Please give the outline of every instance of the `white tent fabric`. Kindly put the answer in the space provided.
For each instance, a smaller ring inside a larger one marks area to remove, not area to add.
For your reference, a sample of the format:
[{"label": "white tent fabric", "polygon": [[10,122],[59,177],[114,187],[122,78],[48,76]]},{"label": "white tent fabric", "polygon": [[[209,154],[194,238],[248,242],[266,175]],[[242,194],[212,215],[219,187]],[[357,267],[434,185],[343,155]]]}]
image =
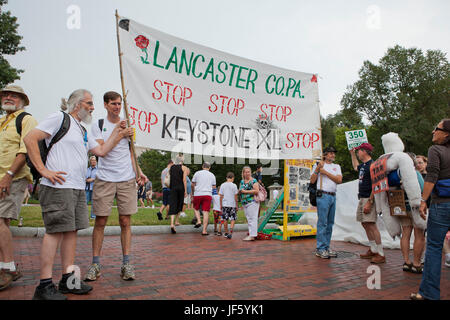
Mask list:
[{"label": "white tent fabric", "polygon": [[[360,223],[356,221],[356,211],[358,203],[358,179],[350,182],[338,185],[337,190],[337,199],[335,221],[332,236],[332,240],[356,243],[368,246],[369,244],[365,231]],[[400,241],[397,237],[394,241],[388,233],[380,216],[377,220],[377,225],[381,235],[383,247],[391,249],[400,249]],[[317,213],[314,212],[305,213],[299,221],[300,224],[309,224],[315,226],[317,225]],[[412,233],[411,238],[411,246],[413,242],[414,236]]]}]

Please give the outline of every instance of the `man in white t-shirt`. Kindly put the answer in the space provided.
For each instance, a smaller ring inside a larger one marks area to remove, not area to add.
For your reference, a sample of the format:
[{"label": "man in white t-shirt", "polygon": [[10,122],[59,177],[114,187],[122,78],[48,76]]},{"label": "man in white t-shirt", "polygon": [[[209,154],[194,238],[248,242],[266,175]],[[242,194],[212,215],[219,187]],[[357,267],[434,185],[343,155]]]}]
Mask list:
[{"label": "man in white t-shirt", "polygon": [[[46,232],[44,236],[41,251],[41,268],[40,285],[36,288],[33,298],[37,300],[65,300],[63,293],[86,294],[93,289],[78,278],[74,272],[74,264],[77,235],[77,231],[89,227],[88,209],[86,204],[85,183],[89,151],[98,156],[105,156],[124,136],[129,136],[133,133],[132,129],[125,129],[125,122],[121,122],[114,128],[113,133],[105,143],[100,145],[88,135],[81,122],[90,123],[92,119],[91,113],[94,109],[91,92],[81,89],[73,92],[66,102],[63,98],[62,110],[68,110],[68,115],[62,112],[53,113],[49,116],[27,135],[24,140],[30,159],[42,177],[40,185],[39,198]],[[45,139],[47,146],[63,125],[66,119],[70,122],[70,127],[63,137],[53,145],[48,154],[45,165],[42,160],[38,145],[38,141]],[[52,280],[52,272],[54,259],[59,245],[61,253],[63,275],[57,290]]]},{"label": "man in white t-shirt", "polygon": [[[92,195],[93,209],[96,215],[92,241],[93,251],[93,260],[84,280],[95,281],[100,275],[100,257],[104,235],[104,229],[111,212],[113,202],[116,198],[119,221],[121,229],[121,241],[123,257],[121,271],[122,280],[135,280],[134,266],[130,264],[129,256],[131,247],[131,216],[137,212],[137,197],[136,182],[143,187],[148,180],[138,166],[137,173],[128,138],[124,138],[104,157],[100,157]],[[104,106],[107,112],[107,117],[93,123],[91,127],[92,137],[101,145],[108,139],[116,125],[121,121],[122,99],[121,94],[111,91],[104,94]]]},{"label": "man in white t-shirt", "polygon": [[336,148],[330,147],[324,148],[323,159],[324,159],[314,166],[310,181],[311,185],[317,181],[317,211],[318,217],[316,241],[317,239],[317,245],[315,255],[321,258],[327,259],[331,257],[337,257],[337,253],[330,248],[332,229],[334,224],[336,205],[336,194],[337,184],[342,183],[342,175],[340,165],[332,163],[335,161]]},{"label": "man in white t-shirt", "polygon": [[202,235],[208,235],[207,230],[208,223],[209,219],[209,213],[211,208],[212,194],[212,189],[216,187],[216,179],[214,175],[210,171],[211,166],[209,162],[205,162],[202,167],[203,170],[196,172],[193,177],[192,182],[192,192],[194,196],[193,201],[194,209],[197,220],[197,225],[196,223],[195,228],[199,228],[201,224],[200,210],[203,214],[203,228]]}]

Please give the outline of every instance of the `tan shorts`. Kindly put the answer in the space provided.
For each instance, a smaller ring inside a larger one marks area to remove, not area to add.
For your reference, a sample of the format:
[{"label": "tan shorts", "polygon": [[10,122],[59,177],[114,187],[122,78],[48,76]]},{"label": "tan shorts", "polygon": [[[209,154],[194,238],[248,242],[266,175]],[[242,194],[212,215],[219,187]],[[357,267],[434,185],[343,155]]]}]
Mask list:
[{"label": "tan shorts", "polygon": [[407,211],[407,217],[398,217],[399,220],[402,227],[413,227],[413,223],[412,216],[410,211]]},{"label": "tan shorts", "polygon": [[361,223],[371,222],[375,223],[377,220],[377,216],[375,202],[372,206],[370,213],[366,214],[365,214],[363,210],[366,203],[368,202],[369,198],[361,198],[358,204],[356,216],[356,220]]},{"label": "tan shorts", "polygon": [[150,200],[151,199],[152,199],[153,192],[152,191],[148,191],[146,194],[146,199]]},{"label": "tan shorts", "polygon": [[5,198],[0,200],[0,218],[10,219],[17,220],[19,216],[21,208],[24,198],[24,194],[27,189],[29,181],[25,178],[23,178],[12,182],[10,189],[10,194]]},{"label": "tan shorts", "polygon": [[119,215],[134,215],[137,211],[137,192],[135,179],[123,182],[109,182],[100,180],[96,178],[93,188],[92,205],[96,216],[110,216],[112,207],[114,202],[114,198],[116,199]]}]

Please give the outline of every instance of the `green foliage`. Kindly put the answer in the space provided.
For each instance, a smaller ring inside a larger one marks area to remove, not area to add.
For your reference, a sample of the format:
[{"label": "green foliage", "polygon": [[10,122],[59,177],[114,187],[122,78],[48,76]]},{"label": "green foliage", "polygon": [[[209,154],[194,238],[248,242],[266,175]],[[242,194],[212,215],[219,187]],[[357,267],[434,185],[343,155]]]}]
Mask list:
[{"label": "green foliage", "polygon": [[2,8],[7,2],[7,0],[0,0],[0,89],[20,78],[19,74],[24,71],[12,67],[3,55],[13,55],[20,51],[26,50],[23,46],[20,46],[21,36],[17,34],[17,29],[19,25],[17,23],[17,18],[11,15],[10,11],[3,12]]},{"label": "green foliage", "polygon": [[[413,48],[407,49],[398,45],[393,48],[389,48],[387,52],[380,60],[378,65],[365,61],[359,72],[360,80],[349,86],[341,101],[342,110],[349,115],[353,114],[367,119],[370,123],[371,142],[375,145],[381,144],[381,135],[390,132],[397,132],[405,144],[405,150],[420,154],[426,154],[431,142],[431,131],[438,122],[450,114],[450,66],[443,52],[439,50],[429,50],[424,54],[421,49]],[[376,153],[383,149],[376,147]]]}]

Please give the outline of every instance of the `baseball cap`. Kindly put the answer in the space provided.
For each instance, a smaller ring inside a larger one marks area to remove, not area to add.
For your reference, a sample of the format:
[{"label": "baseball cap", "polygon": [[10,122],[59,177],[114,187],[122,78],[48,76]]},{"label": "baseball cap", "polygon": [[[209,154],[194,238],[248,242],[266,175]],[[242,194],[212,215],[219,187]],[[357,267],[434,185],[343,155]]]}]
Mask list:
[{"label": "baseball cap", "polygon": [[369,143],[364,143],[359,146],[355,148],[355,151],[360,149],[364,149],[371,152],[373,151],[373,146]]}]

